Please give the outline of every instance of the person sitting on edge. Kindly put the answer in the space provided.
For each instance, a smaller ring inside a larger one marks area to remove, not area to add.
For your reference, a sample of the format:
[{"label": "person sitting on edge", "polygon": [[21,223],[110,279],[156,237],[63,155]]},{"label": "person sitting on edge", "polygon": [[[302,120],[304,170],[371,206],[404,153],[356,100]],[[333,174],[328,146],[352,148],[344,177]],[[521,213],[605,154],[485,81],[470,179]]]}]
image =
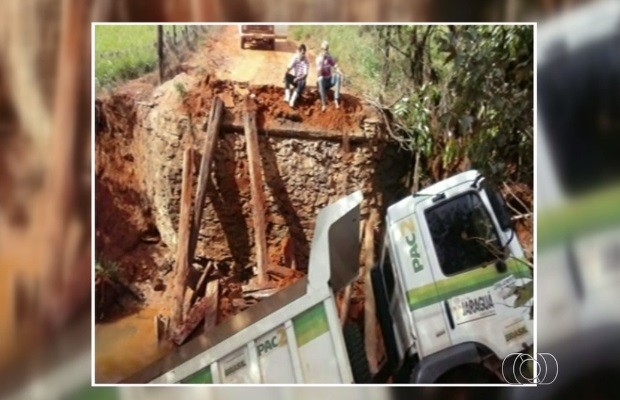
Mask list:
[{"label": "person sitting on edge", "polygon": [[[289,103],[290,107],[294,107],[296,100],[301,94],[306,84],[306,80],[309,68],[309,63],[306,54],[306,48],[305,44],[301,44],[298,48],[297,52],[290,62],[285,74],[284,80],[285,92],[284,101]],[[291,86],[294,90],[291,94]],[[289,73],[292,69],[293,74]]]},{"label": "person sitting on edge", "polygon": [[318,57],[316,61],[318,78],[317,83],[322,105],[322,111],[325,111],[326,107],[326,92],[334,86],[334,101],[336,108],[339,108],[339,99],[342,73],[337,64],[336,61],[329,52],[329,45],[327,41],[323,41],[321,45],[322,54]]}]

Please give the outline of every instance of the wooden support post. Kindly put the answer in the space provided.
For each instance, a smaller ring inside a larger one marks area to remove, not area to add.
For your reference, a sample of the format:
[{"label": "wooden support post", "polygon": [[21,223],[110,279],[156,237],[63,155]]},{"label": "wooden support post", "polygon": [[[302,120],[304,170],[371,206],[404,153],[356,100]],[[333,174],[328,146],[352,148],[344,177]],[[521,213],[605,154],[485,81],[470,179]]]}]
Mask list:
[{"label": "wooden support post", "polygon": [[192,294],[189,304],[190,307],[194,304],[197,298],[202,291],[202,289],[206,282],[207,275],[208,275],[210,271],[212,266],[212,262],[209,262],[205,268],[198,281]]},{"label": "wooden support post", "polygon": [[[344,291],[342,300],[340,304],[339,311],[339,315],[341,323],[344,326],[346,322],[349,310],[350,302],[351,297],[354,283],[350,283],[352,284],[347,285]],[[364,239],[364,228],[368,223],[367,221],[365,226],[363,222],[359,234],[359,238],[360,242]],[[363,262],[366,260],[365,255],[366,249],[362,247],[361,252],[362,254],[360,258],[361,262]],[[357,278],[359,280],[359,274]]]},{"label": "wooden support post", "polygon": [[208,305],[205,311],[204,318],[205,318],[204,325],[204,333],[208,332],[214,328],[217,324],[218,309],[219,297],[219,287],[218,280],[213,280],[208,283],[206,289],[205,297],[207,300]]},{"label": "wooden support post", "polygon": [[379,359],[378,354],[378,344],[377,331],[376,308],[373,290],[371,280],[370,271],[374,264],[374,228],[379,220],[378,211],[375,209],[371,209],[369,218],[365,228],[363,245],[365,249],[364,272],[364,289],[365,295],[364,310],[365,314],[364,323],[364,337],[365,345],[370,371],[372,375],[376,374],[378,370]]},{"label": "wooden support post", "polygon": [[175,328],[171,338],[172,341],[178,345],[183,344],[189,336],[198,326],[203,319],[205,320],[205,332],[213,328],[217,321],[218,297],[218,290],[219,286],[217,280],[208,283],[205,296],[198,300],[190,309],[183,323]]},{"label": "wooden support post", "polygon": [[188,256],[189,261],[192,262],[194,257],[203,211],[211,169],[212,160],[223,114],[223,103],[219,97],[215,97],[211,109],[207,123],[206,132],[206,136],[199,173],[194,208],[194,216],[191,229]]},{"label": "wooden support post", "polygon": [[174,294],[176,303],[176,307],[173,318],[173,324],[175,328],[181,325],[183,320],[183,308],[184,298],[187,276],[189,268],[188,249],[191,207],[193,167],[194,163],[193,156],[193,149],[189,148],[184,151],[180,211],[177,244],[177,253],[175,283]]},{"label": "wooden support post", "polygon": [[261,170],[261,165],[257,132],[256,117],[256,103],[250,98],[246,98],[245,102],[244,119],[244,126],[249,165],[249,169],[251,184],[252,210],[257,266],[257,285],[262,286],[267,284],[266,270],[268,266],[266,235],[264,185]]}]

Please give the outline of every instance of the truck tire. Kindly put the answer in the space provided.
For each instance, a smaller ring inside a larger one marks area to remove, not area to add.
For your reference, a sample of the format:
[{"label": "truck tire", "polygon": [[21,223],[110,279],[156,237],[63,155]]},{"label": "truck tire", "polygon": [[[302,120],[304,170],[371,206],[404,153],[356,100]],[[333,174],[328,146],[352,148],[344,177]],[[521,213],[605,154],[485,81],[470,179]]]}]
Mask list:
[{"label": "truck tire", "polygon": [[343,329],[343,333],[349,360],[355,383],[371,383],[371,376],[368,363],[363,339],[359,328],[353,324],[347,324]]}]

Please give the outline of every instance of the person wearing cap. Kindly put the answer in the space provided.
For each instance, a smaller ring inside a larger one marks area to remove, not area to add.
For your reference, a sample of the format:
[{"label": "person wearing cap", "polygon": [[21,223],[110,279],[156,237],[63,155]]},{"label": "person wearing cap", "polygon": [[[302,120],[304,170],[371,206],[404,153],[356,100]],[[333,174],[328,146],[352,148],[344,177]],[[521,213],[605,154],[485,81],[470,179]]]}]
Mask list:
[{"label": "person wearing cap", "polygon": [[316,60],[317,71],[318,77],[317,84],[321,100],[322,107],[322,111],[325,111],[326,107],[326,92],[334,86],[334,102],[337,109],[339,106],[340,84],[341,86],[342,73],[339,68],[336,61],[329,52],[329,44],[326,40],[321,43],[321,55]]},{"label": "person wearing cap", "polygon": [[[302,43],[298,48],[298,50],[291,60],[285,73],[284,81],[285,91],[284,101],[289,103],[290,107],[294,107],[296,100],[301,94],[306,84],[306,80],[309,68],[309,62],[306,56],[306,46]],[[291,87],[293,91],[291,94]]]}]

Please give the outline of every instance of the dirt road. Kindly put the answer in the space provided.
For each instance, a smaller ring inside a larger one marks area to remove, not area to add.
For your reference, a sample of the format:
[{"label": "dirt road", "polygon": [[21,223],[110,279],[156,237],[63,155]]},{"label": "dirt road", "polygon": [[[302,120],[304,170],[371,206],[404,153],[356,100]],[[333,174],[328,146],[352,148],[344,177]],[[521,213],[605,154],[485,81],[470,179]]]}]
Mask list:
[{"label": "dirt road", "polygon": [[[214,34],[212,38],[208,39],[205,45],[191,61],[192,66],[206,68],[209,73],[213,73],[217,78],[248,83],[255,85],[272,85],[283,86],[283,77],[286,69],[296,51],[298,44],[290,39],[277,39],[275,51],[258,48],[251,48],[241,49],[238,28],[235,24],[230,26],[222,26],[220,31]],[[308,87],[314,87],[316,83],[315,55],[313,51],[309,51],[310,70],[307,81]]]}]

